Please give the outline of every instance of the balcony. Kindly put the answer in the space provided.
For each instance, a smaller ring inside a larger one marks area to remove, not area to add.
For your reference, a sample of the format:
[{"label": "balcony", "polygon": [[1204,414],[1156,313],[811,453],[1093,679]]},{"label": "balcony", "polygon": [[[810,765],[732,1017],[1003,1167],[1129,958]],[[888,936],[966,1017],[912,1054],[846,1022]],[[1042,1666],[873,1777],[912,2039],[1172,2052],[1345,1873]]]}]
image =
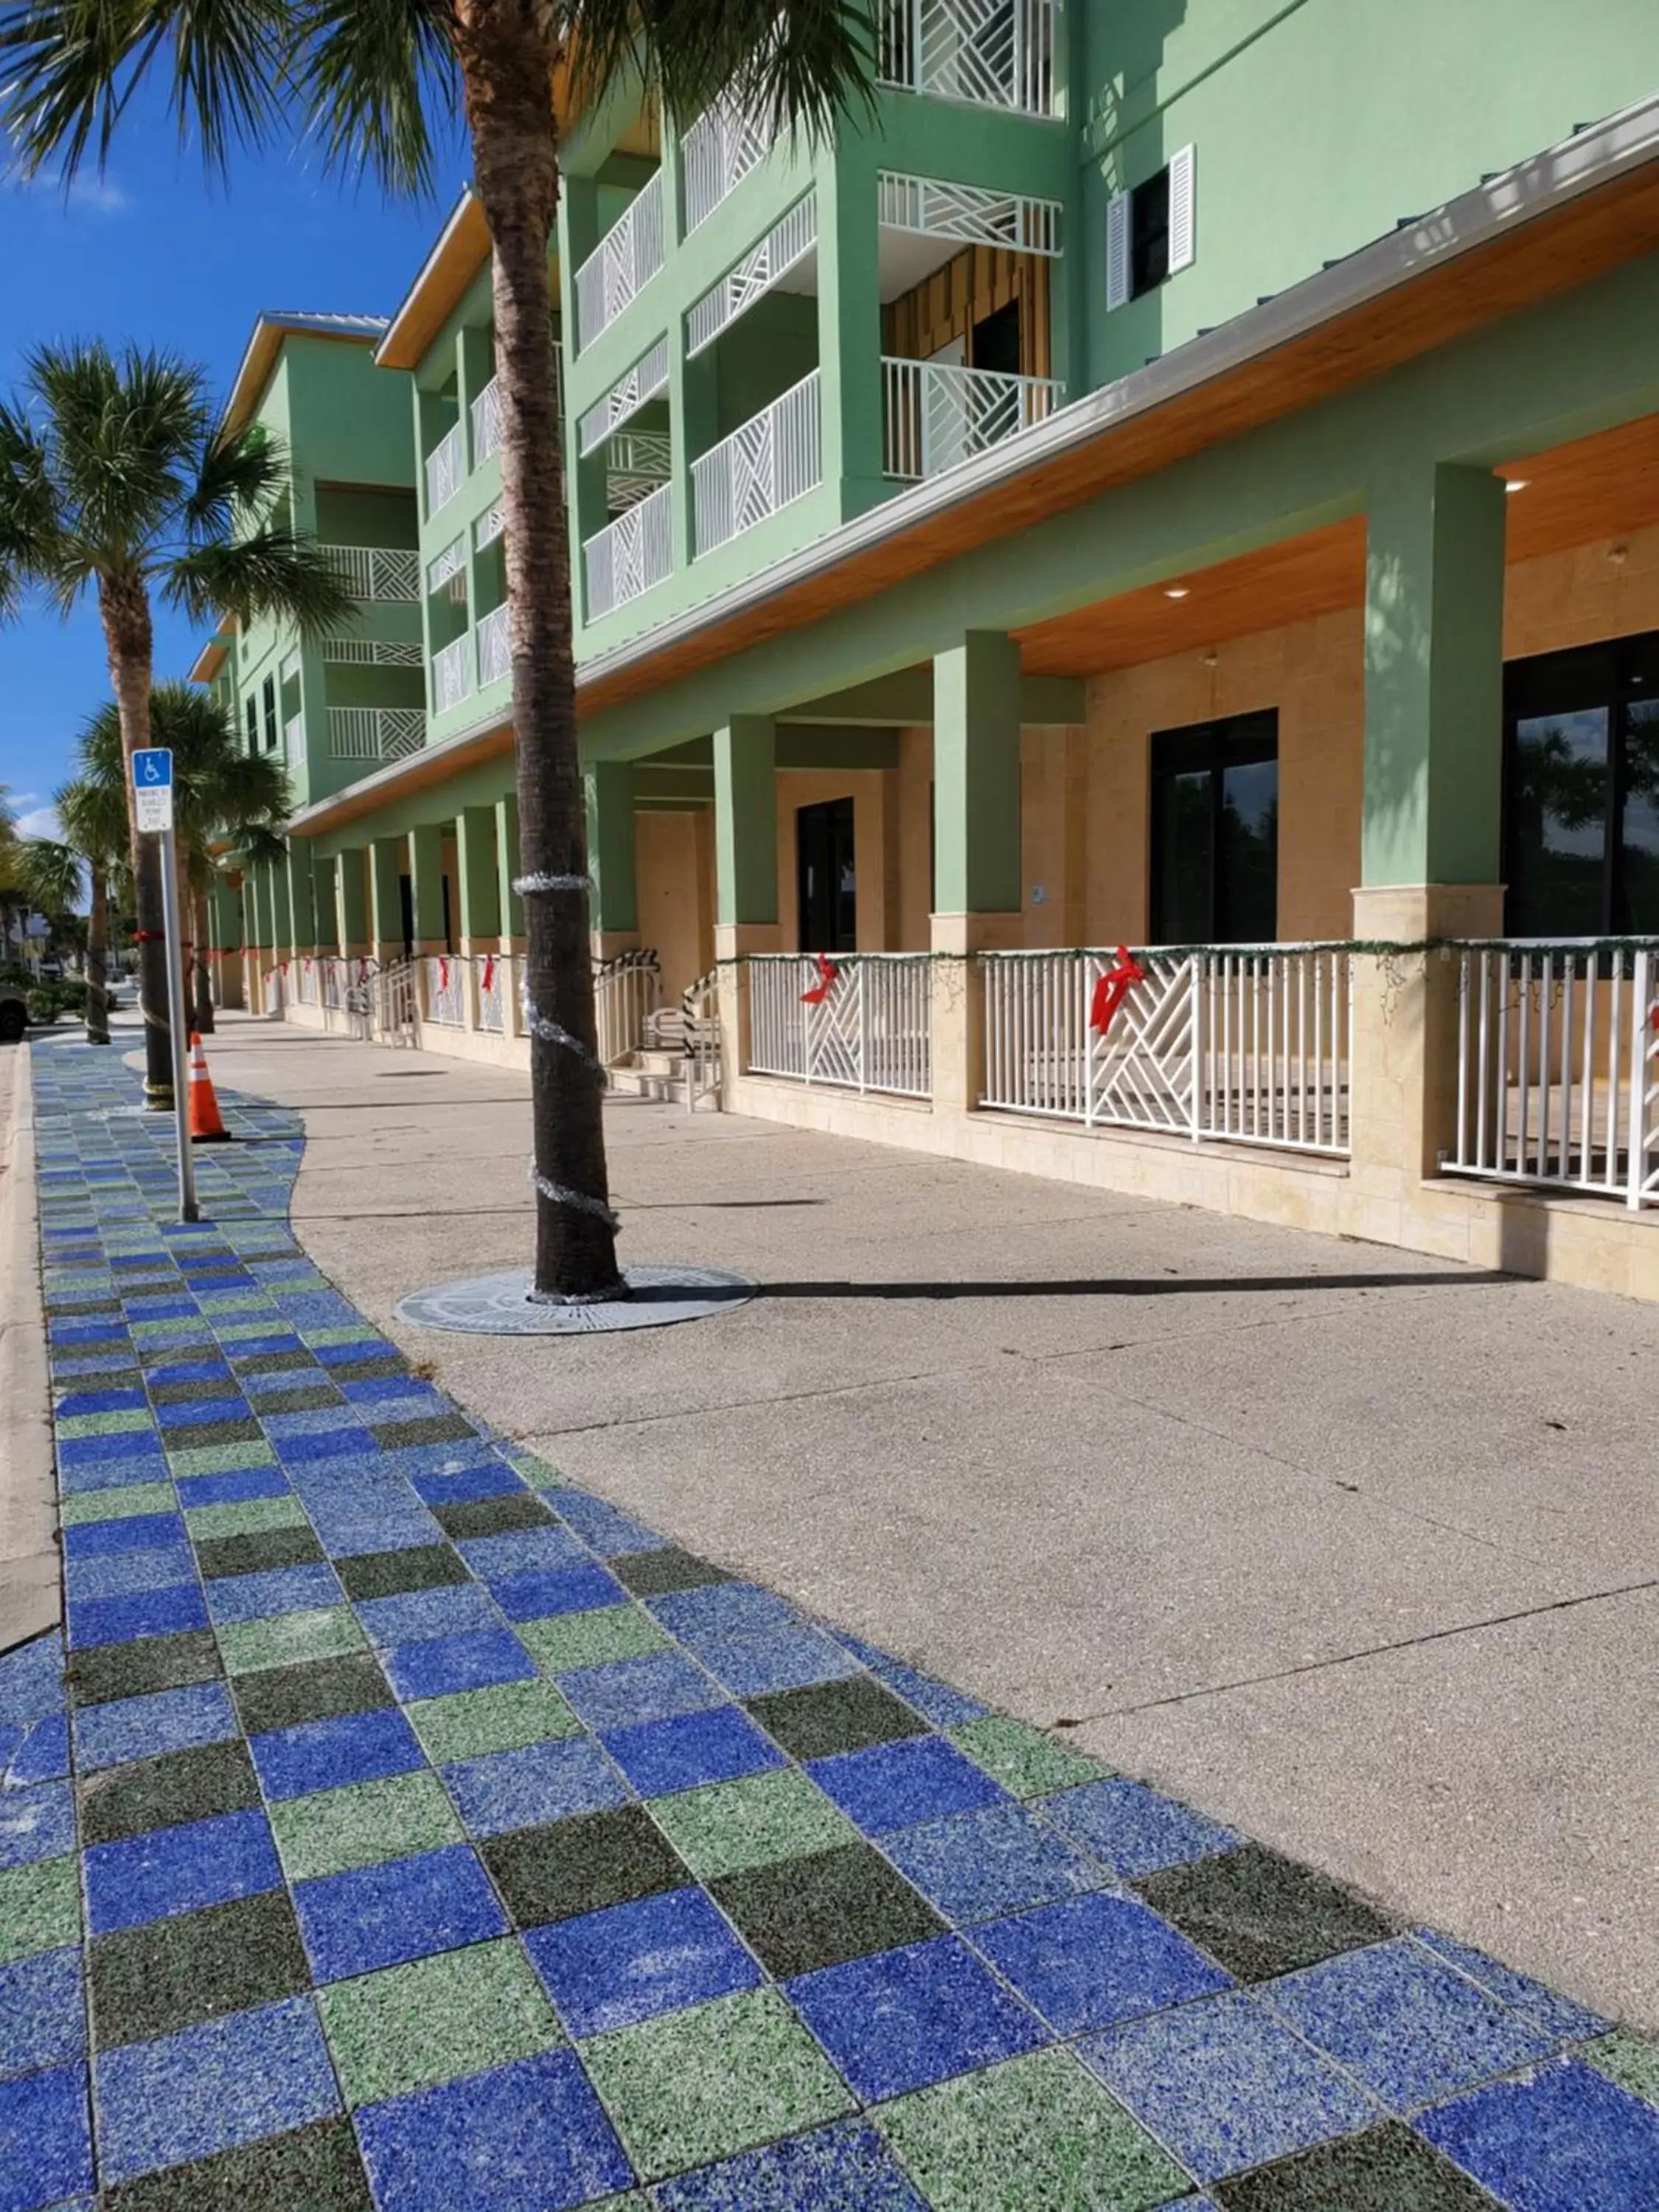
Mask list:
[{"label": "balcony", "polygon": [[476,652],[477,682],[480,690],[511,676],[511,658],[508,607],[504,604],[483,617],[476,629]]},{"label": "balcony", "polygon": [[380,763],[403,757],[419,751],[425,741],[425,715],[420,708],[352,707],[331,707],[327,711],[330,755],[333,759]]},{"label": "balcony", "polygon": [[884,400],[884,473],[904,482],[933,478],[1046,419],[1064,400],[1064,385],[1055,380],[939,362],[884,357],[882,363]]},{"label": "balcony", "polygon": [[435,516],[459,490],[465,471],[461,425],[458,421],[426,458],[424,465],[428,516]]},{"label": "balcony", "polygon": [[500,419],[498,380],[494,377],[471,403],[473,467],[477,467],[498,450],[500,440]]},{"label": "balcony", "polygon": [[673,568],[670,485],[664,484],[648,497],[629,508],[583,545],[587,621],[596,622],[667,579]]},{"label": "balcony", "polygon": [[700,556],[718,548],[816,488],[821,481],[819,374],[816,369],[695,462],[692,468],[696,553]]},{"label": "balcony", "polygon": [[665,247],[661,173],[655,173],[575,273],[574,286],[578,311],[578,343],[588,346],[629,305],[663,265]]},{"label": "balcony", "polygon": [[470,637],[465,633],[434,655],[433,665],[434,711],[440,714],[462,704],[473,690],[473,661]]},{"label": "balcony", "polygon": [[306,757],[304,714],[296,714],[286,721],[283,734],[283,750],[288,765],[292,769],[303,764]]},{"label": "balcony", "polygon": [[1061,0],[886,0],[881,33],[879,74],[884,82],[895,88],[969,104],[1049,118],[1054,112],[1055,54],[1060,43]]},{"label": "balcony", "polygon": [[329,556],[355,599],[370,603],[418,604],[420,594],[419,556],[414,550],[354,546],[326,545],[322,549]]},{"label": "balcony", "polygon": [[744,176],[762,161],[774,141],[770,121],[745,114],[733,100],[721,100],[705,111],[683,136],[682,149],[686,228],[689,234],[718,208]]}]

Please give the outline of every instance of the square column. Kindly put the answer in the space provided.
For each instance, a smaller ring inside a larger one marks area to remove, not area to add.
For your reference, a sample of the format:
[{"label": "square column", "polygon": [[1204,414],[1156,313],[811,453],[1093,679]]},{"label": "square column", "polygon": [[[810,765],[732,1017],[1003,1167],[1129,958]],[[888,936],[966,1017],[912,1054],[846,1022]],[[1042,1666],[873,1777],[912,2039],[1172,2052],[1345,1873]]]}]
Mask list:
[{"label": "square column", "polygon": [[368,848],[374,957],[382,966],[403,961],[406,954],[400,884],[406,849],[404,838],[374,839]]},{"label": "square column", "polygon": [[341,951],[337,885],[337,861],[331,856],[319,856],[313,860],[313,904],[317,951],[320,957],[333,957]]},{"label": "square column", "polygon": [[309,840],[290,838],[287,850],[286,877],[293,932],[292,945],[295,955],[308,956],[314,951],[317,938],[313,851]]},{"label": "square column", "polygon": [[416,955],[442,955],[449,951],[443,912],[442,824],[434,823],[417,826],[409,833],[414,947]]},{"label": "square column", "polygon": [[362,958],[368,956],[371,941],[367,915],[367,855],[363,848],[347,848],[337,856],[336,871],[337,939],[342,955],[350,958]]},{"label": "square column", "polygon": [[495,809],[489,806],[465,807],[457,816],[457,849],[459,870],[461,951],[497,951],[501,931],[501,904]]},{"label": "square column", "polygon": [[1018,945],[1021,929],[1020,783],[1021,673],[1019,647],[1001,634],[972,632],[934,659],[934,763],[935,911],[933,917],[933,998],[934,1111],[965,1114],[975,1109],[981,1091],[983,1050],[983,996],[972,969],[972,955]]},{"label": "square column", "polygon": [[724,1054],[726,1079],[746,1069],[749,1056],[748,997],[738,961],[743,954],[775,952],[780,949],[777,900],[775,726],[770,717],[741,715],[714,732],[715,785],[716,923],[714,934],[721,1031],[732,1048]]},{"label": "square column", "polygon": [[875,135],[842,131],[814,166],[817,207],[817,304],[823,482],[835,492],[839,519],[848,521],[886,497],[892,488],[883,474],[882,336],[877,179],[882,143]]},{"label": "square column", "polygon": [[268,878],[271,903],[272,922],[272,947],[278,966],[290,960],[294,947],[292,926],[293,911],[286,860],[272,863]]},{"label": "square column", "polygon": [[639,941],[635,847],[634,771],[629,762],[605,762],[586,769],[584,778],[589,865],[593,887],[589,914],[594,957],[602,960],[637,947]]},{"label": "square column", "polygon": [[520,872],[519,860],[518,806],[515,794],[508,793],[495,803],[495,810],[497,865],[501,890],[502,951],[523,951],[525,944],[525,926],[523,902],[512,885]]}]

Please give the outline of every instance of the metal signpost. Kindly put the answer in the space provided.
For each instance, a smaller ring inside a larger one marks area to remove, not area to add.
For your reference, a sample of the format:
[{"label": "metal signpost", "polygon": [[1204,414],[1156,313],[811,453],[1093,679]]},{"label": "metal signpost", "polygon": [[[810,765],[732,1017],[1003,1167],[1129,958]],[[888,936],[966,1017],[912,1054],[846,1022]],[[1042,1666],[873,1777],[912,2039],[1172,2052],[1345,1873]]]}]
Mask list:
[{"label": "metal signpost", "polygon": [[167,1016],[173,1066],[180,1219],[186,1223],[199,1219],[187,1117],[188,1066],[183,997],[177,866],[174,834],[173,757],[167,749],[143,749],[132,755],[137,823],[140,834],[159,836],[161,863],[167,981]]}]

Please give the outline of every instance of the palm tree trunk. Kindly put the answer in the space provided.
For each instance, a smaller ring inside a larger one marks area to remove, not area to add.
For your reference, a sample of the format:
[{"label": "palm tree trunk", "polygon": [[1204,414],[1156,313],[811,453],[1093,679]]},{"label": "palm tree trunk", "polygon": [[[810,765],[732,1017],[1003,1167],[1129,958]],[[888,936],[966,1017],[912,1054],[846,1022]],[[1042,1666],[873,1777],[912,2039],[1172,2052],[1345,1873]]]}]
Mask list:
[{"label": "palm tree trunk", "polygon": [[89,865],[90,893],[87,950],[86,1036],[88,1045],[108,1045],[109,1040],[106,958],[108,937],[108,914],[106,884],[102,867],[95,862]]},{"label": "palm tree trunk", "polygon": [[204,1036],[214,1033],[214,1011],[208,952],[209,907],[205,894],[197,890],[191,896],[191,933],[193,943],[193,961],[191,973],[191,1024],[193,1030]]},{"label": "palm tree trunk", "polygon": [[458,0],[456,38],[477,191],[494,242],[493,291],[514,719],[520,875],[545,886],[526,892],[526,988],[532,1009],[531,1060],[537,1226],[533,1297],[569,1303],[624,1295],[610,1206],[589,938],[586,832],[575,721],[569,557],[559,420],[553,369],[549,248],[557,201],[558,156],[550,88],[558,46],[545,29],[553,11]]},{"label": "palm tree trunk", "polygon": [[138,834],[131,768],[133,754],[149,744],[154,631],[148,598],[142,584],[120,584],[100,579],[99,604],[122,737],[138,950],[139,1003],[144,1023],[145,1075],[144,1103],[153,1110],[172,1110],[174,1102],[168,1014],[169,1000],[161,864],[158,841]]}]

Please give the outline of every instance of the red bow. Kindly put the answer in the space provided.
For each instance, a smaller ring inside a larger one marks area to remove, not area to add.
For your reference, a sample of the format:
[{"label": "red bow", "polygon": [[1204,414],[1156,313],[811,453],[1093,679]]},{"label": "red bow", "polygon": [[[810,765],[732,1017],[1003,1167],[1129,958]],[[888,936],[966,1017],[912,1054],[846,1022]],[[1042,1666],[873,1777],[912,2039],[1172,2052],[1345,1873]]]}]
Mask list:
[{"label": "red bow", "polygon": [[1121,945],[1117,949],[1117,965],[1100,976],[1097,981],[1091,1006],[1090,1023],[1091,1030],[1105,1036],[1120,1006],[1133,985],[1146,981],[1146,972]]},{"label": "red bow", "polygon": [[485,955],[481,983],[482,992],[487,995],[492,991],[495,957],[492,955]]},{"label": "red bow", "polygon": [[826,1000],[838,978],[839,970],[823,951],[815,955],[821,980],[816,986],[802,994],[802,1002],[810,1005],[821,1004]]},{"label": "red bow", "polygon": [[440,970],[440,992],[447,992],[449,986],[449,977],[450,963],[447,957],[440,957],[439,963]]}]

